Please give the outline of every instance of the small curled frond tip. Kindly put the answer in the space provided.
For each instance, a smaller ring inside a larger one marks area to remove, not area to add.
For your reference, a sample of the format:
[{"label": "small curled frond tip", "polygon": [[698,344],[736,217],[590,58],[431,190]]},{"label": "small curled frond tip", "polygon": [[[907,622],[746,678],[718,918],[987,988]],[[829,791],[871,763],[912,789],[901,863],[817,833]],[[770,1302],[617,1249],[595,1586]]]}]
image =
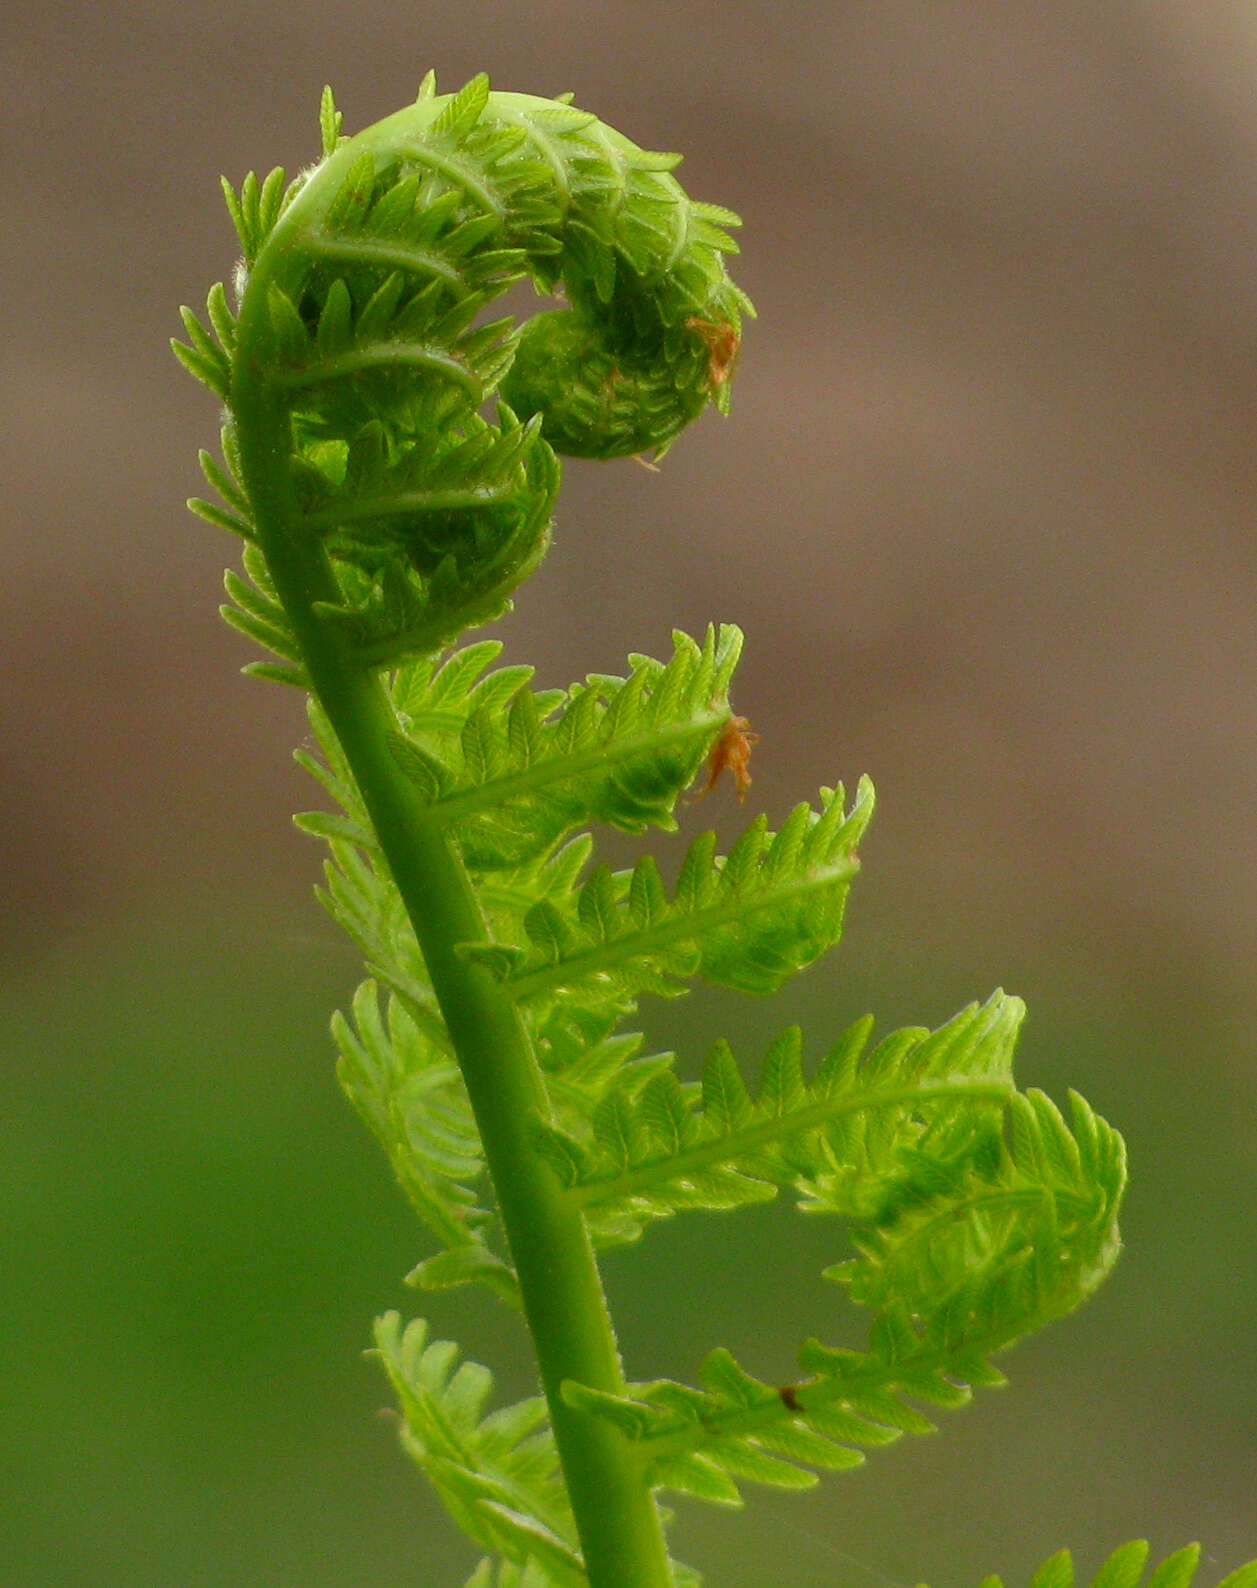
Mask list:
[{"label": "small curled frond tip", "polygon": [[[282,168],[222,188],[242,249],[234,313],[221,286],[210,295],[208,328],[189,310],[177,356],[229,408],[251,532],[271,562],[281,543],[316,542],[334,576],[319,609],[374,666],[435,649],[466,628],[498,616],[547,546],[560,475],[554,453],[595,458],[664,454],[680,431],[710,404],[724,412],[748,301],[725,273],[733,213],[692,201],[670,173],[678,158],[647,151],[569,102],[494,91],[483,74],[444,96],[429,73],[413,104],[349,139],[329,88],[320,103],[321,162],[290,182]],[[521,325],[488,316],[492,301],[521,279],[565,302]],[[273,460],[287,455],[286,482],[280,486]]]}]

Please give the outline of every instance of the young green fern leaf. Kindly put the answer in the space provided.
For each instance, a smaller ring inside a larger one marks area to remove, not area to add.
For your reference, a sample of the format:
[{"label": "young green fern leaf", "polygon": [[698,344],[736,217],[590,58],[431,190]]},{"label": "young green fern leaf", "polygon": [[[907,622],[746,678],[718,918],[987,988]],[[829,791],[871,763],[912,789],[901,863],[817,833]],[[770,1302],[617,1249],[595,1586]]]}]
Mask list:
[{"label": "young green fern leaf", "polygon": [[[319,165],[290,183],[281,169],[223,190],[243,249],[234,295],[212,288],[203,321],[186,309],[179,360],[227,406],[220,461],[203,452],[201,469],[222,505],[194,499],[193,510],[244,540],[243,574],[228,573],[226,619],[268,654],[246,671],[308,690],[315,749],[297,756],[337,806],[296,819],[329,846],[323,902],[364,951],[369,976],[334,1026],[340,1084],[377,1138],[434,1247],[408,1278],[430,1291],[475,1283],[522,1312],[536,1355],[543,1396],[485,1415],[489,1373],[391,1312],[377,1324],[377,1350],[401,1402],[403,1444],[484,1558],[466,1588],[672,1588],[698,1579],[668,1556],[656,1493],[667,1487],[734,1504],[745,1480],[802,1487],[931,1422],[916,1403],[953,1408],[1001,1377],[989,1356],[1084,1299],[1114,1263],[1124,1167],[1120,1138],[1076,1098],[1069,1125],[1043,1096],[1016,1093],[1010,1066],[1022,1005],[1001,993],[932,1032],[906,1030],[869,1045],[869,1021],[850,1028],[809,1075],[797,1030],[770,1045],[753,1090],[722,1042],[692,1083],[624,1026],[642,995],[675,996],[697,979],[745,992],[769,993],[836,943],[874,799],[868,783],[796,806],[775,832],[757,816],[722,857],[708,832],[664,869],[649,855],[621,872],[596,862],[588,826],[672,832],[683,793],[744,729],[729,700],[743,636],[725,625],[564,689],[534,689],[531,667],[499,665],[496,641],[453,642],[501,613],[547,549],[561,453],[608,459],[668,447],[709,404],[725,413],[747,300],[724,273],[732,213],[690,200],[670,173],[678,157],[648,153],[569,102],[492,92],[483,76],[448,96],[426,79],[414,104],[350,139],[325,91]],[[847,1299],[873,1313],[865,1351],[805,1343],[797,1384],[766,1384],[718,1348],[703,1361],[700,1386],[625,1381],[595,1262],[595,1247],[637,1239],[657,1218],[766,1200],[785,1188],[807,1213],[840,1217],[856,1257],[828,1271]],[[567,301],[518,327],[488,310],[518,280]],[[1177,1567],[1154,1574],[1152,1588],[1188,1588]]]}]

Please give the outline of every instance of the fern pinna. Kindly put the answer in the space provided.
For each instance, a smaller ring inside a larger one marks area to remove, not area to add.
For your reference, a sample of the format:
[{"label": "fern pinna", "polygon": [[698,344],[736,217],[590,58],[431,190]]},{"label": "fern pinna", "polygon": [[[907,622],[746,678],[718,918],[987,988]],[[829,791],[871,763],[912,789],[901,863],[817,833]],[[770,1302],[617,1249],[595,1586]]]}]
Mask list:
[{"label": "fern pinna", "polygon": [[[498,666],[495,641],[455,642],[500,614],[546,550],[562,452],[601,459],[665,449],[709,403],[725,412],[746,300],[724,271],[734,214],[689,199],[670,173],[678,157],[647,152],[567,101],[495,92],[481,76],[447,97],[428,78],[414,104],[349,139],[324,93],[321,163],[289,182],[281,169],[224,190],[244,253],[231,294],[217,285],[175,352],[226,406],[221,458],[201,457],[220,502],[191,505],[244,539],[243,574],[228,573],[226,618],[269,653],[248,670],[307,690],[319,754],[299,757],[340,808],[297,818],[330,846],[324,902],[364,950],[371,975],[334,1027],[341,1084],[381,1143],[434,1248],[409,1277],[421,1289],[477,1284],[522,1313],[536,1352],[543,1396],[488,1412],[489,1374],[418,1323],[382,1317],[375,1342],[403,1411],[403,1443],[484,1557],[468,1588],[658,1588],[696,1579],[668,1556],[656,1494],[669,1489],[736,1504],[744,1481],[803,1487],[896,1439],[1001,1378],[991,1355],[1086,1297],[1114,1263],[1124,1168],[1121,1139],[1076,1096],[1066,1119],[1045,1096],[1015,1090],[1010,1061],[1023,1008],[1001,993],[933,1031],[904,1030],[873,1043],[867,1021],[843,1033],[814,1065],[792,1029],[756,1058],[717,1042],[692,1082],[623,1027],[643,994],[674,996],[696,979],[764,994],[835,945],[874,797],[826,787],[772,830],[757,816],[723,857],[708,832],[662,871],[650,857],[621,872],[594,862],[588,826],[675,830],[677,801],[741,723],[729,703],[742,635],[726,625],[563,690],[535,688],[530,667]],[[774,1386],[715,1349],[693,1385],[625,1382],[596,1266],[596,1248],[638,1238],[654,1219],[763,1201],[785,1188],[806,1212],[841,1217],[856,1255],[828,1273],[873,1318],[865,1350],[805,1343],[796,1384]],[[517,327],[487,307],[520,279],[567,302]]]}]

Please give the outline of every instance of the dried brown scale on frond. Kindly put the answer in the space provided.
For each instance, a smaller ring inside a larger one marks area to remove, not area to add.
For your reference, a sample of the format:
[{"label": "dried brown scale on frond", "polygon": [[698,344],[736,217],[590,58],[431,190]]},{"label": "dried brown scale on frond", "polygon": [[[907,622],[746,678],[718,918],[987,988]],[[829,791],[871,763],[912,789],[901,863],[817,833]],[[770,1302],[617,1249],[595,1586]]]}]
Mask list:
[{"label": "dried brown scale on frond", "polygon": [[744,801],[752,783],[749,767],[752,748],[759,740],[759,735],[751,730],[749,719],[744,716],[733,716],[710,751],[706,771],[706,781],[694,797],[698,800],[714,789],[724,772],[728,771],[732,776],[739,801]]},{"label": "dried brown scale on frond", "polygon": [[691,316],[685,322],[687,328],[695,332],[706,346],[708,354],[708,381],[714,393],[733,377],[740,351],[741,341],[739,328],[730,322],[714,322]]}]

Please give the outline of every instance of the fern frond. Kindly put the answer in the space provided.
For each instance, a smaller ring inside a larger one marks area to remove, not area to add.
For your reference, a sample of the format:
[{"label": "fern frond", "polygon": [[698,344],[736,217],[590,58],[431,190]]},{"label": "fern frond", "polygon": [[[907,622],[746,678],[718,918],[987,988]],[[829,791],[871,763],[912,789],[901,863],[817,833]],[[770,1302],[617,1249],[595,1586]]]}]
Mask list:
[{"label": "fern frond", "polygon": [[[328,542],[341,577],[342,601],[319,604],[318,613],[365,666],[382,666],[402,656],[438,651],[466,628],[490,622],[507,610],[511,592],[536,567],[550,544],[550,513],[559,482],[557,461],[532,428],[518,427],[503,407],[502,431],[514,455],[513,432],[533,443],[503,479],[497,476],[502,460],[489,458],[487,483],[482,470],[448,487],[429,473],[417,488],[412,481],[385,480],[377,496],[363,498],[360,505],[374,514],[367,540],[332,494],[313,484],[307,496],[310,529],[333,523],[344,525]],[[492,429],[471,414],[464,425],[482,437]],[[456,465],[469,468],[476,458],[458,458]]]},{"label": "fern frond", "polygon": [[812,1339],[799,1352],[804,1381],[778,1388],[754,1378],[724,1350],[713,1351],[702,1365],[700,1390],[662,1381],[619,1397],[571,1383],[563,1391],[572,1404],[608,1419],[634,1440],[652,1481],[721,1503],[739,1504],[742,1479],[799,1488],[815,1481],[808,1468],[858,1465],[862,1448],[885,1443],[904,1432],[925,1433],[935,1426],[912,1402],[953,1409],[969,1402],[973,1387],[1004,1382],[987,1358],[1086,1299],[1111,1267],[1118,1252],[1116,1217],[1126,1179],[1121,1138],[1076,1098],[1072,1134],[1047,1099],[1014,1097],[1006,1136],[983,1139],[964,1167],[920,1153],[920,1164],[876,1221],[855,1225],[852,1238],[861,1256],[828,1272],[861,1304],[878,1308],[865,1352],[828,1347]]},{"label": "fern frond", "polygon": [[[1144,1540],[1133,1540],[1112,1552],[1086,1588],[1156,1588],[1190,1588],[1196,1576],[1201,1551],[1199,1544],[1190,1544],[1165,1558],[1147,1575],[1149,1544]],[[1077,1581],[1072,1556],[1068,1550],[1061,1550],[1047,1560],[1031,1579],[1030,1588],[1074,1588]],[[1257,1559],[1232,1571],[1219,1582],[1216,1588],[1257,1588]],[[1002,1578],[992,1575],[983,1580],[980,1588],[1003,1588]]]},{"label": "fern frond", "polygon": [[[403,1407],[402,1443],[486,1558],[467,1588],[578,1588],[697,1582],[668,1558],[652,1489],[671,1487],[734,1504],[745,1480],[799,1488],[930,1422],[918,1403],[949,1409],[1000,1378],[990,1355],[1086,1298],[1114,1261],[1125,1164],[1120,1138],[1076,1097],[1069,1124],[1042,1094],[1013,1092],[1010,1062],[1022,1006],[1001,994],[932,1032],[904,1030],[871,1047],[862,1021],[807,1075],[797,1030],[771,1043],[753,1093],[724,1043],[692,1084],[619,1024],[642,994],[676,995],[695,977],[742,991],[769,993],[836,943],[874,796],[862,782],[849,812],[840,787],[795,808],[775,835],[760,816],[721,857],[711,832],[690,843],[670,892],[650,857],[621,873],[591,862],[587,825],[674,829],[676,802],[704,762],[735,765],[750,736],[728,702],[741,633],[709,627],[701,644],[677,633],[667,662],[632,655],[625,677],[595,674],[567,691],[532,689],[532,668],[495,666],[500,647],[477,643],[437,660],[462,632],[499,616],[548,548],[561,453],[604,459],[666,448],[708,404],[725,413],[749,302],[724,271],[737,216],[690,200],[670,174],[679,156],[642,149],[569,102],[493,92],[483,75],[441,97],[430,74],[413,105],[348,139],[329,90],[320,104],[321,163],[290,182],[281,168],[223,191],[245,255],[234,276],[238,314],[220,284],[184,320],[177,358],[227,406],[220,462],[201,454],[215,500],[190,505],[245,541],[243,575],[228,574],[226,619],[273,657],[246,670],[312,690],[311,723],[322,754],[297,755],[337,806],[296,818],[329,846],[323,902],[365,952],[370,977],[334,1025],[339,1077],[438,1248],[408,1277],[426,1289],[480,1282],[524,1310],[548,1404],[537,1398],[486,1415],[490,1374],[392,1313],[377,1321],[376,1346]],[[840,1215],[856,1255],[826,1272],[874,1316],[864,1351],[805,1343],[799,1383],[773,1387],[717,1349],[701,1364],[699,1385],[625,1383],[590,1242],[634,1239],[653,1218],[769,1198],[786,1186],[808,1213]],[[567,301],[518,328],[491,305],[521,280]],[[1145,1557],[1132,1545],[1109,1561],[1094,1588],[1138,1588]],[[1188,1588],[1195,1561],[1180,1553],[1156,1571],[1148,1588]],[[1059,1557],[1034,1588],[1073,1588]],[[1242,1568],[1226,1588],[1257,1588],[1255,1569]]]},{"label": "fern frond", "polygon": [[794,1187],[805,1205],[854,1214],[884,1207],[923,1160],[955,1162],[997,1128],[1002,1106],[1012,1094],[1012,1054],[1025,1007],[1000,992],[983,1007],[971,1006],[932,1034],[917,1029],[896,1033],[865,1053],[871,1021],[861,1021],[840,1038],[810,1081],[801,1072],[801,1036],[796,1027],[781,1034],[764,1057],[758,1091],[753,1098],[726,1043],[716,1044],[704,1065],[701,1085],[682,1085],[670,1066],[640,1077],[626,1068],[574,1130],[538,1120],[534,1125],[538,1148],[584,1210],[600,1243],[638,1238],[648,1221],[693,1208],[721,1210],[774,1198],[782,1186]]},{"label": "fern frond", "polygon": [[222,433],[223,454],[227,464],[226,470],[205,448],[199,452],[199,463],[207,482],[217,492],[225,506],[192,497],[187,504],[191,510],[208,521],[226,529],[251,543],[256,541],[256,528],[252,520],[252,512],[247,496],[239,482],[233,463],[234,451],[230,429],[225,427]]},{"label": "fern frond", "polygon": [[[381,855],[343,753],[320,708],[312,700],[308,712],[322,756],[298,749],[294,757],[342,807],[343,815],[322,811],[304,812],[293,819],[301,829],[326,841],[330,852],[319,899],[332,916],[362,949],[372,974],[398,998],[429,1040],[439,1046],[448,1040],[411,920]],[[610,1083],[622,1058],[640,1039],[611,1036],[619,1011],[608,1020],[581,1012],[565,1019],[561,1012],[537,1028],[538,1057],[551,1075],[551,1090],[558,1120],[575,1122]],[[592,840],[584,834],[557,851],[515,869],[485,874],[479,890],[480,904],[490,922],[519,922],[538,901],[567,895],[587,862]],[[436,675],[427,722],[458,723],[466,694],[490,701],[519,687],[519,670],[500,669],[479,677],[501,648],[493,641],[456,653]],[[508,969],[516,956],[504,946],[503,969]]]},{"label": "fern frond", "polygon": [[[438,670],[414,663],[399,675],[392,692],[406,736],[394,747],[399,763],[456,839],[467,863],[477,871],[514,867],[551,848],[564,834],[593,820],[632,833],[653,825],[672,831],[676,799],[694,778],[713,739],[729,719],[728,690],[741,648],[741,632],[728,625],[709,629],[701,646],[682,633],[674,633],[674,653],[666,665],[644,656],[632,656],[627,678],[597,674],[566,692],[536,694],[524,687],[531,669],[505,669],[462,690],[463,665],[453,658]],[[492,654],[476,645],[477,658]]]},{"label": "fern frond", "polygon": [[557,1006],[533,1034],[537,1057],[544,1074],[552,1124],[562,1133],[585,1136],[593,1113],[614,1090],[634,1096],[656,1076],[672,1069],[676,1059],[672,1052],[642,1053],[643,1035],[622,1029],[618,1011]]},{"label": "fern frond", "polygon": [[186,344],[172,338],[170,344],[171,350],[187,371],[208,388],[224,403],[229,399],[231,375],[231,354],[215,341],[204,328],[193,311],[185,306],[180,311],[189,340]]},{"label": "fern frond", "polygon": [[485,1415],[484,1407],[492,1387],[492,1374],[479,1364],[462,1361],[453,1342],[430,1340],[426,1323],[418,1319],[403,1327],[400,1316],[393,1311],[376,1320],[376,1350],[398,1396],[402,1412],[401,1446],[431,1480],[451,1516],[473,1541],[521,1567],[532,1560],[558,1588],[588,1588],[542,1398],[538,1396]]},{"label": "fern frond", "polygon": [[399,996],[430,1039],[440,1044],[448,1040],[414,930],[402,900],[381,853],[345,754],[317,701],[312,696],[306,708],[320,753],[319,757],[302,747],[293,757],[331,796],[341,808],[342,815],[322,811],[298,813],[293,822],[302,830],[327,841],[330,856],[324,868],[325,886],[317,892],[322,905],[364,952],[370,973]]},{"label": "fern frond", "polygon": [[724,858],[715,856],[715,833],[700,835],[686,852],[671,899],[667,897],[654,860],[647,856],[628,873],[595,868],[576,892],[561,903],[542,901],[524,916],[524,940],[508,970],[495,946],[466,945],[465,955],[497,969],[519,1004],[546,1006],[554,1000],[595,1006],[629,1002],[642,991],[672,997],[693,977],[744,991],[770,992],[834,944],[840,935],[848,886],[858,870],[855,848],[872,814],[873,790],[865,780],[849,813],[844,812],[842,788],[822,790],[819,810],[800,804],[777,835],[768,832],[765,817],[755,819]]}]

